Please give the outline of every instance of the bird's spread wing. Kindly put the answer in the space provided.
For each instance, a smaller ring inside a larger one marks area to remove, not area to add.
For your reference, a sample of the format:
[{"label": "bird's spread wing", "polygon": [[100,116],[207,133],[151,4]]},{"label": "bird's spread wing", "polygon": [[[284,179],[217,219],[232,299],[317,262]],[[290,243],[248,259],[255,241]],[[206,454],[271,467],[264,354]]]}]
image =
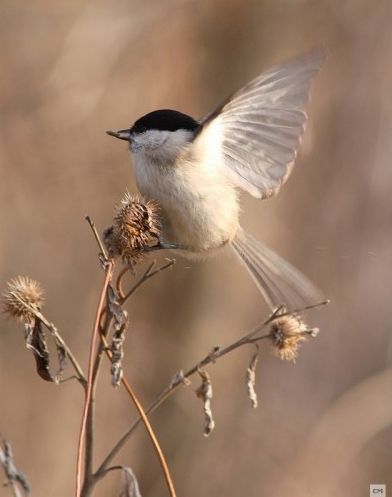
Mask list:
[{"label": "bird's spread wing", "polygon": [[220,153],[223,162],[227,167],[231,181],[257,198],[266,198],[275,194],[291,172],[304,130],[306,118],[305,108],[309,98],[310,85],[321,66],[325,57],[324,51],[320,49],[305,56],[274,68],[260,75],[230,97],[217,109],[200,120],[202,127],[196,139],[205,146],[216,147],[220,145]]}]

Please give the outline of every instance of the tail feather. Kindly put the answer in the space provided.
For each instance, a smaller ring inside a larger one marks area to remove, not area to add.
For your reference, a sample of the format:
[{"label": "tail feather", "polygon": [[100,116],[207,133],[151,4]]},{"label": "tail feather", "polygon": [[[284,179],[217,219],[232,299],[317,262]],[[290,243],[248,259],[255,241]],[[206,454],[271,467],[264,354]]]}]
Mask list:
[{"label": "tail feather", "polygon": [[231,241],[231,246],[240,259],[245,265],[253,278],[256,284],[272,310],[276,309],[282,305],[286,306],[288,310],[298,309],[305,306],[322,302],[325,298],[321,291],[305,276],[283,259],[260,242],[243,231]]}]

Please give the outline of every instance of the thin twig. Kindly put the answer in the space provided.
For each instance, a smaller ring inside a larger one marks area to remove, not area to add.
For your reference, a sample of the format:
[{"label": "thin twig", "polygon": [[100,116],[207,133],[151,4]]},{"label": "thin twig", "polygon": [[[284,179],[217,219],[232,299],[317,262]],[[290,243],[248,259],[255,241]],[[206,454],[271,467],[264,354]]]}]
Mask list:
[{"label": "thin twig", "polygon": [[[139,412],[140,418],[149,434],[151,440],[164,474],[165,478],[171,497],[176,497],[174,486],[166,460],[162,450],[144,410],[130,384],[125,377],[122,377],[121,381],[125,388],[127,392],[130,396],[138,412]],[[104,349],[110,360],[112,354],[108,346],[105,336],[101,334],[101,339],[103,342],[105,349]]]},{"label": "thin twig", "polygon": [[[151,404],[145,411],[145,414],[149,415],[153,412],[181,385],[191,376],[197,372],[200,368],[212,363],[235,349],[247,344],[252,344],[272,336],[270,332],[256,337],[256,335],[276,318],[285,316],[303,311],[301,309],[289,312],[280,307],[273,312],[270,316],[261,323],[255,327],[247,334],[238,340],[223,348],[216,347],[203,359],[185,372],[175,376],[171,382]],[[140,417],[122,436],[110,451],[102,462],[95,474],[99,478],[103,477],[107,467],[135,430],[142,421]],[[304,310],[324,305],[330,301],[326,301],[314,305],[305,307]],[[313,330],[305,330],[302,332],[311,334]]]},{"label": "thin twig", "polygon": [[[198,371],[199,368],[214,362],[219,357],[221,357],[235,348],[245,344],[246,344],[245,337],[230,345],[224,349],[216,349],[213,354],[209,354],[194,366],[184,373],[180,375],[174,380],[170,384],[152,403],[144,412],[148,415],[155,411],[184,381]],[[139,418],[123,435],[112,448],[95,473],[96,476],[101,477],[104,475],[106,468],[124,445],[141,422],[141,418]],[[269,333],[262,337],[265,338],[269,336]],[[257,327],[259,332],[260,327]]]},{"label": "thin twig", "polygon": [[145,272],[139,280],[131,289],[120,301],[120,305],[126,302],[135,291],[146,281],[157,274],[168,268],[172,266],[176,263],[176,259],[171,259],[166,263],[161,266],[154,271],[151,271],[156,264],[156,260],[152,261]]},{"label": "thin twig", "polygon": [[100,249],[100,251],[106,262],[108,259],[107,255],[100,238],[99,236],[96,228],[95,225],[91,219],[89,215],[88,214],[85,218],[89,224],[93,232],[95,238],[97,242]]},{"label": "thin twig", "polygon": [[129,266],[125,266],[120,272],[117,278],[116,283],[116,289],[122,299],[125,297],[122,287],[122,280],[126,273],[130,270]]},{"label": "thin twig", "polygon": [[[156,264],[155,260],[151,262],[145,272],[137,282],[125,296],[122,287],[122,280],[129,268],[125,268],[120,272],[116,282],[116,289],[118,292],[120,297],[118,300],[119,304],[122,305],[133,295],[138,288],[152,277],[169,268],[175,264],[177,260],[172,259],[155,270],[156,271],[151,272],[151,270]],[[111,320],[110,313],[109,314],[110,323],[102,326],[100,329],[109,330]],[[103,308],[101,315],[101,321],[106,314],[107,310]]]},{"label": "thin twig", "polygon": [[[106,273],[100,296],[95,319],[91,340],[89,362],[88,376],[83,413],[78,445],[77,458],[76,485],[76,497],[80,497],[81,491],[82,465],[82,457],[85,440],[87,421],[90,408],[91,408],[94,364],[94,355],[99,332],[99,324],[108,286],[112,277],[114,266],[114,262],[111,260],[107,260],[105,268]],[[85,468],[86,479],[88,479],[91,468]],[[90,450],[86,445],[86,451]]]},{"label": "thin twig", "polygon": [[26,477],[16,466],[14,462],[12,448],[10,443],[0,434],[0,438],[4,448],[0,445],[0,464],[2,465],[7,479],[3,486],[8,486],[11,490],[14,497],[22,497],[22,494],[20,490],[18,484],[22,487],[24,496],[27,497],[31,496],[31,491],[29,483]]},{"label": "thin twig", "polygon": [[[95,357],[91,382],[91,399],[86,426],[86,434],[85,439],[86,443],[85,456],[85,465],[84,480],[81,492],[81,496],[90,495],[90,493],[94,484],[94,479],[92,467],[94,443],[94,431],[95,427],[94,422],[95,398],[99,373],[102,362],[104,346],[100,339]],[[111,324],[112,316],[108,311],[105,315],[105,328],[108,332]],[[103,315],[106,311],[102,310],[99,321],[100,323]],[[102,329],[100,325],[99,330],[102,334]]]},{"label": "thin twig", "polygon": [[[83,486],[81,490],[82,495],[89,494],[92,482],[93,472],[92,465],[93,461],[94,437],[94,421],[95,399],[95,395],[97,384],[98,376],[102,359],[103,346],[101,341],[99,341],[92,368],[90,363],[89,390],[90,399],[87,416],[85,423],[85,465]],[[99,256],[105,270],[108,270],[109,259],[106,253],[101,240],[94,223],[89,215],[85,217],[92,231],[94,237],[98,245],[100,252]],[[100,323],[106,311],[102,304],[97,312],[96,320],[98,319],[97,329],[100,330]],[[111,319],[110,313],[106,313],[107,330],[109,330]],[[112,259],[110,262],[113,266],[111,270],[113,275],[114,267],[114,263]],[[107,287],[101,294],[106,296]],[[81,452],[79,453],[80,459],[79,463],[81,466]],[[91,348],[90,353],[93,353]],[[90,354],[90,360],[92,357]]]},{"label": "thin twig", "polygon": [[[91,367],[92,359],[92,351],[96,348],[91,345],[90,357],[88,387],[88,391],[86,395],[85,408],[83,418],[85,424],[87,425],[86,430],[85,479],[82,492],[89,491],[89,487],[94,484],[95,475],[93,475],[91,466],[92,460],[93,424],[92,413],[94,392],[104,349],[110,358],[110,351],[107,347],[107,343],[106,338],[109,332],[113,316],[109,311],[108,307],[104,310],[102,297],[107,293],[109,282],[105,278],[105,292],[102,288],[100,303],[98,307],[94,329],[94,336],[99,328],[101,340],[95,358],[94,364]],[[171,497],[176,496],[172,479],[165,459],[156,437],[141,405],[128,382],[123,378],[123,383],[127,391],[131,397],[145,425],[158,457],[163,470],[165,479],[169,489]],[[151,263],[142,277],[130,292],[124,296],[121,287],[121,279],[129,269],[121,271],[117,281],[117,289],[121,289],[119,302],[121,305],[146,281],[153,276],[174,264],[173,260],[151,272],[156,262]],[[86,218],[91,228],[101,250],[104,266],[107,272],[108,263],[112,264],[111,275],[114,269],[114,264],[113,260],[108,260],[103,248],[102,243],[91,219],[87,216]],[[81,471],[81,461],[82,447],[80,442],[78,453],[78,474],[80,475]],[[86,420],[86,416],[87,396],[90,395],[90,406],[87,410],[88,416]],[[80,493],[80,476],[79,477],[79,484],[77,479],[78,488]],[[104,315],[105,317],[104,323],[100,326]],[[80,438],[82,440],[82,431]]]}]

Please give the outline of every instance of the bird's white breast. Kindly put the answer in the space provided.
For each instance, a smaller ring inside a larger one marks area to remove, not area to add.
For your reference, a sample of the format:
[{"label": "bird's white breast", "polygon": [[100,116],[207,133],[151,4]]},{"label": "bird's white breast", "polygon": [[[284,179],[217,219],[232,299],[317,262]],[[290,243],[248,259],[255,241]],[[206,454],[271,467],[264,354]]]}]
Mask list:
[{"label": "bird's white breast", "polygon": [[[233,238],[238,228],[239,208],[236,191],[230,183],[220,162],[216,147],[207,151],[202,141],[189,142],[189,136],[185,130],[173,132],[156,132],[155,140],[150,135],[147,146],[132,147],[131,153],[133,161],[136,182],[141,193],[147,198],[158,202],[162,210],[163,226],[162,234],[164,241],[178,245],[183,249],[197,255],[206,256],[208,252],[225,244]],[[150,147],[152,142],[158,146]],[[160,145],[156,144],[160,136]]]}]

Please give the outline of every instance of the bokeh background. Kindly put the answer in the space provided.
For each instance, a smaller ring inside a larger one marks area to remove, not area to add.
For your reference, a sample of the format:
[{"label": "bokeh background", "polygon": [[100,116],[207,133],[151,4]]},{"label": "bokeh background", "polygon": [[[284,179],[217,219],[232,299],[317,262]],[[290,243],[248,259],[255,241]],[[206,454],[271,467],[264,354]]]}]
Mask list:
[{"label": "bokeh background", "polygon": [[[275,200],[262,203],[244,196],[243,225],[314,280],[331,300],[331,304],[307,315],[310,324],[321,327],[322,334],[302,347],[297,364],[280,362],[262,345],[257,375],[258,409],[251,409],[244,384],[244,374],[253,349],[237,350],[208,369],[214,386],[213,410],[217,428],[209,438],[203,437],[202,405],[193,392],[199,382],[178,391],[150,417],[168,460],[179,496],[213,496],[328,497],[367,496],[371,483],[384,483],[392,490],[392,349],[391,345],[392,245],[391,189],[392,185],[392,3],[388,0],[213,0],[57,0],[1,0],[0,5],[0,227],[0,284],[21,273],[41,281],[47,291],[45,314],[60,330],[84,367],[103,273],[97,260],[97,248],[84,216],[89,213],[101,232],[110,222],[113,208],[127,190],[135,191],[126,145],[107,136],[105,130],[127,128],[136,118],[156,108],[173,108],[199,117],[260,71],[322,45],[328,46],[329,58],[314,88],[307,135],[291,178]],[[228,256],[202,264],[183,261],[143,286],[128,307],[131,325],[127,336],[125,371],[145,406],[169,383],[173,374],[196,363],[215,345],[227,345],[263,319],[269,313],[244,269]],[[35,496],[73,496],[77,438],[83,402],[82,389],[73,381],[57,387],[37,377],[31,354],[25,349],[21,327],[0,316],[0,430],[12,444],[16,463],[28,476]],[[96,464],[137,416],[123,389],[112,390],[105,361],[98,394]],[[147,436],[141,427],[115,461],[133,467],[143,496],[167,496],[164,480]],[[96,489],[95,496],[119,495],[120,475],[113,472]],[[0,495],[10,495],[8,488],[0,488]]]}]

